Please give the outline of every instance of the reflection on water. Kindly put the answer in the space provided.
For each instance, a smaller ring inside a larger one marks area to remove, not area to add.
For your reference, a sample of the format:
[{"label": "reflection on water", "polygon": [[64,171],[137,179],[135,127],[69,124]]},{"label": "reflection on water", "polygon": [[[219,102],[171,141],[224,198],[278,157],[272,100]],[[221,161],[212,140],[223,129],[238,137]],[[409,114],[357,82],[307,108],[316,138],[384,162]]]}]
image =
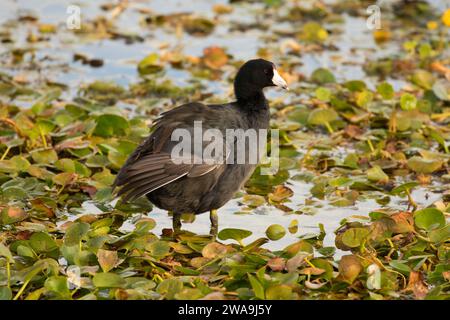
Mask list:
[{"label": "reflection on water", "polygon": [[[371,199],[356,202],[353,207],[336,207],[329,205],[326,200],[319,203],[320,208],[316,214],[288,214],[272,206],[265,205],[254,210],[248,214],[242,214],[239,210],[243,205],[239,203],[239,199],[233,199],[223,207],[219,209],[219,230],[226,228],[240,228],[252,231],[252,235],[243,242],[248,243],[261,237],[265,237],[265,231],[269,225],[276,223],[288,228],[291,221],[295,219],[298,221],[299,229],[297,233],[293,234],[287,233],[285,237],[277,241],[271,241],[263,246],[273,250],[281,249],[298,240],[298,237],[310,233],[319,234],[319,223],[324,225],[326,236],[324,240],[324,246],[334,246],[334,232],[340,225],[341,220],[347,218],[359,219],[363,216],[367,217],[370,212],[383,208],[375,200]],[[294,209],[304,204],[304,200],[311,197],[310,190],[312,184],[293,181],[290,187],[295,193],[291,198],[292,202],[287,204]],[[196,215],[194,223],[183,223],[182,229],[199,234],[208,234],[210,226],[209,213]],[[157,222],[154,233],[160,235],[165,228],[172,229],[172,220],[166,211],[155,208],[147,215]],[[442,194],[430,192],[422,187],[412,191],[412,197],[420,207],[425,207],[440,199]],[[82,212],[78,215],[72,215],[67,218],[72,221],[84,214],[98,214],[103,213],[92,203],[85,203]],[[408,205],[404,198],[392,197],[389,205],[390,209],[406,210]],[[128,232],[134,230],[134,225],[130,219],[122,225],[121,231]],[[231,243],[234,241],[230,240],[224,242]]]}]

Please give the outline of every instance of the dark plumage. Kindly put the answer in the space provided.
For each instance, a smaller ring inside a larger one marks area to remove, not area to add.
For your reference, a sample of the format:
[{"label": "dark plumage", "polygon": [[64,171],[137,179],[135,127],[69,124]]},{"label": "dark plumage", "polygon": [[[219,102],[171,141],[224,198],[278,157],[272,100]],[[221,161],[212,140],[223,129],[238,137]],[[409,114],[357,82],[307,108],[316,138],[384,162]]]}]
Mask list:
[{"label": "dark plumage", "polygon": [[[118,193],[126,201],[146,195],[150,201],[158,207],[173,212],[174,220],[184,213],[193,213],[197,214],[209,211],[213,213],[231,199],[251,175],[256,165],[248,163],[240,164],[230,164],[217,162],[211,163],[186,163],[175,164],[170,157],[174,146],[180,142],[171,140],[173,130],[183,128],[193,133],[194,121],[202,121],[203,131],[212,128],[220,130],[223,134],[225,147],[226,129],[268,129],[270,116],[268,103],[263,93],[263,88],[276,85],[287,89],[285,81],[281,78],[271,62],[261,59],[247,61],[240,69],[234,81],[234,89],[237,101],[226,104],[208,105],[196,102],[185,104],[162,114],[156,121],[151,135],[141,143],[129,157],[117,176],[113,186],[122,186]],[[189,156],[193,158],[202,156],[193,152]],[[236,157],[236,151],[234,155],[229,153],[223,157]],[[202,143],[203,149],[209,144],[208,140]]]}]

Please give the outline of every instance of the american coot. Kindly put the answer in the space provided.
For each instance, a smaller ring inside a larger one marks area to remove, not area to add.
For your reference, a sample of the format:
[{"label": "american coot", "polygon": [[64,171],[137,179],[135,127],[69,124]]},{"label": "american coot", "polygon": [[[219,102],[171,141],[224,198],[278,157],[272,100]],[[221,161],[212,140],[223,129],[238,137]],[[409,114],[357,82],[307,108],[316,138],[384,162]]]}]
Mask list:
[{"label": "american coot", "polygon": [[[210,210],[211,232],[214,236],[217,231],[217,210],[233,197],[254,171],[256,163],[248,161],[250,155],[246,155],[244,163],[238,161],[236,152],[225,151],[223,156],[228,161],[218,161],[219,157],[212,161],[174,161],[173,151],[179,141],[174,141],[173,134],[176,130],[181,128],[193,134],[195,124],[201,123],[203,131],[216,128],[222,135],[224,145],[238,150],[237,139],[225,141],[226,129],[267,130],[269,126],[269,106],[263,92],[264,87],[277,86],[287,89],[287,84],[277,71],[274,64],[261,58],[247,61],[239,70],[234,81],[234,90],[237,101],[225,104],[207,105],[195,102],[182,105],[162,114],[154,123],[152,134],[140,144],[130,156],[119,172],[113,186],[122,186],[118,193],[124,202],[146,195],[151,202],[158,207],[173,212],[173,231],[181,228],[180,217],[182,213],[190,213],[199,214]],[[202,140],[200,154],[197,150],[190,154],[192,160],[201,156],[206,145]],[[256,142],[245,139],[244,149],[248,151],[249,145]],[[264,144],[268,137],[264,136]]]}]

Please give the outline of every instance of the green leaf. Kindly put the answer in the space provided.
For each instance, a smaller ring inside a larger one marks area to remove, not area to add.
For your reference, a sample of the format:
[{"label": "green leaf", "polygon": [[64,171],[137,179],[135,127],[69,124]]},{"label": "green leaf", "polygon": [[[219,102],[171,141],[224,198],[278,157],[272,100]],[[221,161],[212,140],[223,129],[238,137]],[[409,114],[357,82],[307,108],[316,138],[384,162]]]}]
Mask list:
[{"label": "green leaf", "polygon": [[170,252],[170,248],[171,248],[168,242],[166,241],[159,241],[159,240],[153,242],[146,246],[146,250],[148,250],[151,256],[155,257],[156,258],[161,258],[169,254]]},{"label": "green leaf", "polygon": [[69,247],[72,246],[79,245],[80,242],[84,236],[88,233],[90,226],[89,224],[80,222],[76,222],[67,229],[64,239],[64,244]]},{"label": "green leaf", "polygon": [[388,176],[380,167],[376,165],[367,171],[367,176],[370,181],[386,183],[389,181],[389,177]]},{"label": "green leaf", "polygon": [[359,247],[367,237],[369,234],[369,230],[366,228],[350,228],[343,233],[342,238],[342,242],[347,246],[351,248]]},{"label": "green leaf", "polygon": [[404,274],[408,275],[411,270],[411,269],[408,265],[403,262],[398,261],[394,260],[392,261],[390,261],[389,264],[390,266]]},{"label": "green leaf", "polygon": [[0,301],[5,300],[11,300],[12,298],[12,293],[11,289],[5,286],[1,286],[0,289]]},{"label": "green leaf", "polygon": [[319,108],[321,109],[315,109],[311,111],[308,117],[308,122],[309,124],[318,125],[325,125],[337,119],[338,115],[334,109],[323,109]]},{"label": "green leaf", "polygon": [[21,156],[15,156],[10,159],[10,160],[13,164],[16,170],[22,172],[27,171],[30,166],[30,162],[25,158]]},{"label": "green leaf", "polygon": [[47,134],[51,133],[56,126],[54,123],[49,120],[45,119],[41,119],[36,122],[36,126],[40,134],[46,135]]},{"label": "green leaf", "polygon": [[144,235],[146,234],[156,226],[156,222],[154,219],[150,218],[146,218],[138,221],[135,225],[135,230],[132,232],[138,235]]},{"label": "green leaf", "polygon": [[393,98],[394,96],[394,90],[391,84],[387,83],[388,82],[383,82],[377,86],[377,91],[383,98],[384,99],[389,100]]},{"label": "green leaf", "polygon": [[335,76],[327,69],[323,68],[318,68],[312,73],[311,77],[311,81],[320,84],[332,83],[336,82]]},{"label": "green leaf", "polygon": [[357,96],[356,103],[359,107],[366,108],[372,102],[373,98],[373,93],[367,90],[365,90],[363,91],[358,93]]},{"label": "green leaf", "polygon": [[400,100],[400,105],[402,109],[407,111],[416,109],[417,101],[416,97],[411,94],[407,93],[403,93]]},{"label": "green leaf", "polygon": [[414,221],[416,226],[425,230],[430,231],[436,229],[441,228],[445,226],[445,217],[443,213],[439,210],[435,208],[428,208],[419,210],[414,213]]},{"label": "green leaf", "polygon": [[8,247],[7,248],[4,244],[0,243],[0,256],[2,256],[6,258],[11,262],[13,261],[13,257]]},{"label": "green leaf", "polygon": [[32,248],[36,253],[45,253],[50,252],[58,248],[57,244],[56,244],[55,240],[46,233],[42,232],[37,232],[32,235],[29,240]]},{"label": "green leaf", "polygon": [[265,295],[267,300],[289,300],[293,299],[293,294],[292,289],[290,286],[281,284],[282,285],[275,285],[271,286],[266,290]]},{"label": "green leaf", "polygon": [[315,96],[320,100],[325,101],[323,102],[327,102],[330,100],[331,96],[331,92],[329,89],[322,87],[320,87],[315,90]]},{"label": "green leaf", "polygon": [[172,278],[170,279],[166,279],[161,282],[158,286],[156,291],[167,299],[174,299],[176,294],[182,291],[184,287],[183,282],[176,278]]},{"label": "green leaf", "polygon": [[297,219],[293,219],[290,223],[288,229],[288,231],[292,234],[293,234],[297,233],[298,229],[298,221]]},{"label": "green leaf", "polygon": [[264,288],[263,286],[258,279],[254,276],[250,274],[248,274],[248,277],[253,290],[256,297],[262,300],[264,300],[265,299]]},{"label": "green leaf", "polygon": [[162,70],[163,69],[162,65],[158,63],[159,58],[158,54],[154,53],[151,53],[138,63],[138,70],[140,74],[144,75],[158,72]]},{"label": "green leaf", "polygon": [[284,227],[278,224],[275,224],[271,225],[267,228],[266,233],[267,237],[271,240],[278,240],[284,237],[286,233],[286,231]]},{"label": "green leaf", "polygon": [[428,235],[430,240],[435,243],[438,243],[446,241],[450,238],[450,224],[447,224],[447,225],[439,229],[435,229],[430,231]]},{"label": "green leaf", "polygon": [[231,228],[226,228],[221,230],[218,234],[218,238],[221,240],[225,240],[232,239],[237,241],[239,242],[253,234],[251,233],[253,232],[246,230]]},{"label": "green leaf", "polygon": [[303,26],[302,32],[300,34],[300,38],[305,41],[312,42],[322,42],[326,40],[328,36],[328,34],[327,30],[322,27],[322,25],[317,22],[313,21],[306,22]]},{"label": "green leaf", "polygon": [[409,159],[408,158],[407,164],[409,168],[417,173],[428,174],[432,173],[438,170],[442,167],[442,163],[443,164],[441,160],[433,159],[426,159],[418,156],[414,156]]},{"label": "green leaf", "polygon": [[126,281],[120,276],[114,273],[96,273],[93,278],[93,283],[96,287],[101,288],[120,288],[125,286],[126,285]]},{"label": "green leaf", "polygon": [[393,195],[399,195],[408,191],[409,191],[420,184],[416,182],[409,182],[405,183],[392,189],[390,193]]},{"label": "green leaf", "polygon": [[366,83],[360,80],[351,80],[344,83],[344,87],[353,92],[362,91],[366,89],[367,88]]},{"label": "green leaf", "polygon": [[30,152],[32,158],[35,163],[40,164],[51,164],[55,163],[58,159],[58,155],[54,149],[42,149],[40,150],[34,150]]},{"label": "green leaf", "polygon": [[68,185],[72,183],[76,180],[77,176],[75,173],[65,172],[58,174],[53,176],[52,179],[53,182],[58,185],[64,186]]},{"label": "green leaf", "polygon": [[425,89],[431,89],[432,86],[435,80],[434,76],[429,72],[425,70],[416,70],[413,75],[411,81],[415,84]]},{"label": "green leaf", "polygon": [[121,116],[113,114],[104,114],[99,116],[96,120],[97,123],[93,134],[103,137],[110,137],[116,135],[121,136],[126,135],[129,129],[129,123],[127,119]]},{"label": "green leaf", "polygon": [[59,295],[61,298],[70,299],[71,297],[70,291],[68,287],[68,282],[66,277],[64,276],[53,276],[46,279],[44,286],[47,290],[55,293]]},{"label": "green leaf", "polygon": [[36,103],[31,107],[31,111],[36,114],[40,114],[41,113],[48,107],[50,102],[56,99],[60,96],[62,92],[61,89],[57,88],[49,91],[44,95],[36,101]]}]

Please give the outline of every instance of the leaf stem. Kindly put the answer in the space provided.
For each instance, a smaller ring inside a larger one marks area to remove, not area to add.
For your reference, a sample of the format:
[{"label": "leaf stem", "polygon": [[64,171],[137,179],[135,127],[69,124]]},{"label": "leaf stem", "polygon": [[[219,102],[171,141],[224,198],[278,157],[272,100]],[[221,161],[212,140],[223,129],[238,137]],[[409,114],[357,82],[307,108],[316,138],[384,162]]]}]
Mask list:
[{"label": "leaf stem", "polygon": [[7,264],[6,262],[7,279],[7,287],[10,288],[11,276],[10,262],[9,259],[6,259]]},{"label": "leaf stem", "polygon": [[6,156],[9,152],[11,148],[12,147],[8,146],[0,159],[0,161],[5,159]]},{"label": "leaf stem", "polygon": [[330,124],[328,123],[330,122],[325,122],[325,125],[328,130],[330,134],[334,133],[334,131]]},{"label": "leaf stem", "polygon": [[27,286],[31,279],[27,279],[29,280],[26,280],[22,286],[13,299],[13,300],[17,300],[21,295]]}]

